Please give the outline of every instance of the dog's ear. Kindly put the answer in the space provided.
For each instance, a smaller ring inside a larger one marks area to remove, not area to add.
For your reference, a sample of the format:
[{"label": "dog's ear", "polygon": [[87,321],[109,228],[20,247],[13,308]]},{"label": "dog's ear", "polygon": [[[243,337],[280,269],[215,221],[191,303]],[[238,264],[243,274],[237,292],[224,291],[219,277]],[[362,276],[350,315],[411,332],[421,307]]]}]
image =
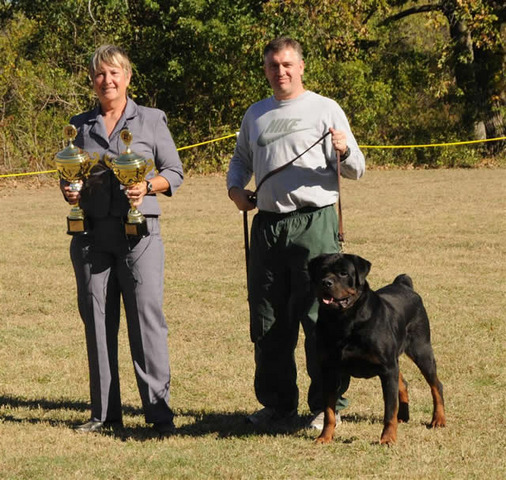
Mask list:
[{"label": "dog's ear", "polygon": [[325,260],[328,256],[327,254],[323,254],[317,257],[316,257],[309,261],[308,265],[308,269],[310,277],[313,282],[317,282],[321,268]]},{"label": "dog's ear", "polygon": [[366,278],[370,271],[371,263],[365,259],[357,255],[352,255],[356,273],[357,280],[357,284],[360,286],[364,285]]}]

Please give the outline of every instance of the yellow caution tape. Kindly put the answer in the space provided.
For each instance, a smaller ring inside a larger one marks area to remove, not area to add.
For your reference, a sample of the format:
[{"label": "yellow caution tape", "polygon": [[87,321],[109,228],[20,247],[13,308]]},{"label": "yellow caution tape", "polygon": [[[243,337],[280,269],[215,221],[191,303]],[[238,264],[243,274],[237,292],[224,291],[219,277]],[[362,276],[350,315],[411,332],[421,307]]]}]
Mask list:
[{"label": "yellow caution tape", "polygon": [[[506,137],[499,137],[497,138],[468,141],[453,142],[449,143],[430,144],[408,145],[358,145],[362,149],[396,149],[419,148],[424,148],[443,147],[461,145],[489,142],[506,140]],[[183,147],[176,149],[179,151],[188,149],[207,144],[216,142],[233,137],[236,137],[236,133],[206,141]],[[15,177],[20,176],[56,173],[58,170],[49,170],[45,171],[0,175],[0,178]]]},{"label": "yellow caution tape", "polygon": [[448,143],[432,144],[406,145],[381,145],[383,146],[375,145],[359,145],[360,148],[365,149],[396,149],[417,148],[421,148],[442,147],[460,145],[472,144],[495,141],[506,140],[506,137],[500,137],[496,138],[469,141],[464,141]]},{"label": "yellow caution tape", "polygon": [[187,146],[178,148],[178,151],[184,150],[188,149],[207,144],[219,141],[233,137],[237,137],[235,133],[223,137],[207,141],[206,141],[192,145]]}]

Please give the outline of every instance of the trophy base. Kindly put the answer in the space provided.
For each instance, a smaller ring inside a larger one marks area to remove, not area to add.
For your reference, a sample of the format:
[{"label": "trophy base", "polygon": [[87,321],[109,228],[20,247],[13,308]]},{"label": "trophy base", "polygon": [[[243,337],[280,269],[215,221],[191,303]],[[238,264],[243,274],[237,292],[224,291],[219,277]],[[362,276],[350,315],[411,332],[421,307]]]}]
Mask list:
[{"label": "trophy base", "polygon": [[143,222],[139,223],[125,222],[125,232],[127,236],[132,237],[142,238],[150,235],[148,230],[146,221]]},{"label": "trophy base", "polygon": [[87,234],[89,230],[89,223],[88,219],[84,218],[79,219],[75,219],[67,217],[67,234],[72,235]]}]

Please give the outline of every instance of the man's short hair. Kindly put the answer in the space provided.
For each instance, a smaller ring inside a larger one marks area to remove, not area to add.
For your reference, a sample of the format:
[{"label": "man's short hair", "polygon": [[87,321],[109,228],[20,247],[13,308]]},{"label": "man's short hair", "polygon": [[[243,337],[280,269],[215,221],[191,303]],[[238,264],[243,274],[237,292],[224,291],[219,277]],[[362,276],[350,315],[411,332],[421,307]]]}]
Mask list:
[{"label": "man's short hair", "polygon": [[269,42],[264,49],[264,61],[268,54],[272,52],[276,53],[287,48],[291,48],[297,53],[301,60],[303,59],[303,51],[302,47],[299,42],[289,37],[285,36],[281,36]]},{"label": "man's short hair", "polygon": [[92,80],[101,63],[109,65],[121,67],[124,71],[126,75],[132,75],[132,69],[128,54],[122,48],[112,45],[103,45],[98,47],[91,58],[89,64],[89,74]]}]

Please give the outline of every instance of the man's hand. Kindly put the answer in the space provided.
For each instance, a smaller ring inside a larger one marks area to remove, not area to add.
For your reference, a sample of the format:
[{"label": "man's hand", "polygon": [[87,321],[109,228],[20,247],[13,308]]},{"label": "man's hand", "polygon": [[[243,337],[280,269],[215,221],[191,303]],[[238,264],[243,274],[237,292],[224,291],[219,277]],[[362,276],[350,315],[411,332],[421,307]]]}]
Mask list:
[{"label": "man's hand", "polygon": [[245,189],[241,189],[237,187],[232,187],[229,191],[229,196],[236,205],[239,210],[244,212],[245,211],[253,210],[256,206],[256,204],[250,200],[250,197],[254,195],[253,191]]},{"label": "man's hand", "polygon": [[331,134],[331,138],[333,147],[335,151],[340,153],[341,155],[345,155],[347,151],[347,147],[346,136],[345,132],[340,130],[335,130],[334,128],[330,128],[329,130]]}]

